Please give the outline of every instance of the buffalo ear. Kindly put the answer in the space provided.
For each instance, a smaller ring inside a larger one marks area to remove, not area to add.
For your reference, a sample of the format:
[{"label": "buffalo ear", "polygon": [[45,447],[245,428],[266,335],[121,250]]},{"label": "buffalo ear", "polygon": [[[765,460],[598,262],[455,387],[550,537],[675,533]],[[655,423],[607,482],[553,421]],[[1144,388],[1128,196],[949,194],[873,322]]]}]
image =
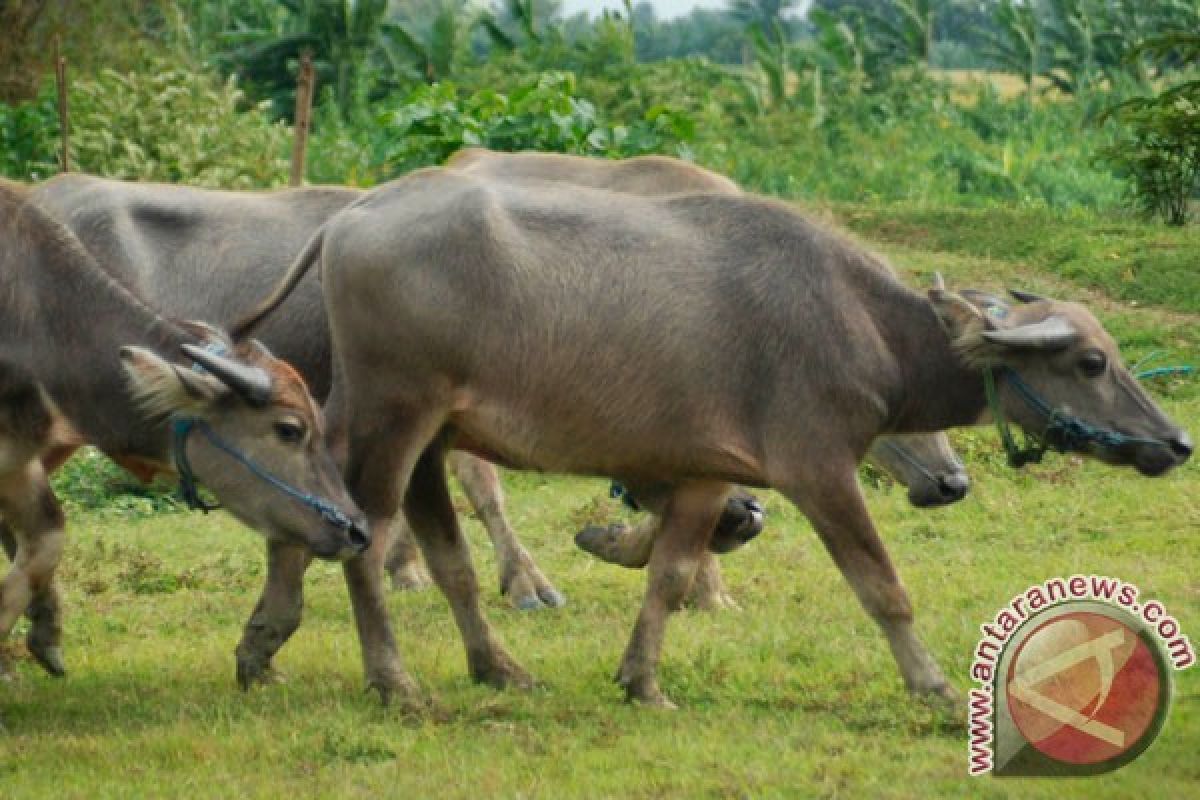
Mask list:
[{"label": "buffalo ear", "polygon": [[228,390],[215,379],[173,364],[151,351],[141,347],[127,346],[120,349],[120,357],[134,397],[143,410],[155,416],[163,416],[181,412],[198,413],[210,406],[219,396]]},{"label": "buffalo ear", "polygon": [[961,294],[937,288],[928,290],[928,297],[933,309],[952,341],[958,341],[967,336],[978,336],[980,331],[993,329],[994,322],[977,306]]}]

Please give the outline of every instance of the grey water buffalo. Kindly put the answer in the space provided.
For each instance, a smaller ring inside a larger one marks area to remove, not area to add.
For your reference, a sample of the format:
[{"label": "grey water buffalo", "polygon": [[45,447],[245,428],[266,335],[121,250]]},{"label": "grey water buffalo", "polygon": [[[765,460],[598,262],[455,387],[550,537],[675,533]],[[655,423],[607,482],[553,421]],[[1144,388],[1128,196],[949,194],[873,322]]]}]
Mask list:
[{"label": "grey water buffalo", "polygon": [[[137,184],[68,173],[33,188],[32,197],[72,230],[105,267],[169,315],[226,319],[250,296],[264,295],[313,231],[332,214],[363,194],[359,190],[331,187],[265,192],[226,192],[157,184]],[[585,182],[620,185],[642,193],[666,193],[705,186],[714,191],[738,191],[728,179],[675,159],[654,157],[618,162],[539,154],[502,155],[481,150],[465,150],[453,157],[458,169],[488,170],[503,157],[519,165],[510,173],[536,177],[553,171]],[[495,546],[501,590],[519,609],[562,604],[562,597],[518,541],[505,515],[503,498],[494,467],[465,453],[454,452],[448,460]],[[270,545],[266,588],[240,647],[243,678],[258,672],[248,664],[263,664],[300,624],[305,554]],[[328,334],[315,281],[306,281],[299,289],[290,313],[265,325],[260,336],[279,355],[297,367],[320,399],[326,397],[330,378]],[[946,441],[923,443],[911,436],[911,441],[873,448],[879,463],[909,485],[912,502],[923,506],[950,502],[964,495],[968,480]],[[388,569],[397,587],[419,587],[425,580],[412,539],[401,527],[389,558]],[[745,539],[761,530],[761,512],[751,497],[732,497],[719,529]],[[695,604],[706,607],[720,604],[726,598],[714,560],[706,559],[708,580],[696,582]],[[32,610],[35,620],[54,618],[39,612],[36,599]]]},{"label": "grey water buffalo", "polygon": [[[160,184],[134,183],[66,173],[33,188],[32,198],[72,230],[102,264],[165,313],[183,318],[228,319],[246,306],[245,298],[265,295],[310,236],[328,217],[362,195],[360,189],[321,187],[264,192],[229,192]],[[564,600],[518,540],[505,515],[504,502],[495,468],[467,454],[455,453],[449,461],[495,546],[501,589],[517,607],[559,606]],[[330,381],[330,344],[318,287],[314,280],[301,287],[292,313],[263,327],[261,338],[273,351],[300,371],[320,401],[326,397]],[[283,641],[299,621],[304,555],[276,550],[268,553],[268,576],[256,636]],[[392,556],[393,580],[398,587],[419,588],[427,582],[409,534],[399,531]],[[274,616],[277,605],[287,609]]]},{"label": "grey water buffalo", "polygon": [[[386,521],[402,506],[463,637],[470,675],[491,685],[527,685],[531,677],[502,647],[480,609],[477,582],[445,483],[444,452],[454,445],[514,467],[608,476],[629,482],[672,487],[648,566],[648,589],[617,675],[629,699],[669,706],[656,677],[668,612],[682,601],[733,483],[776,488],[805,514],[865,608],[882,628],[909,690],[938,699],[954,695],[943,674],[914,631],[910,601],[863,502],[855,467],[881,433],[919,433],[978,423],[986,415],[985,371],[998,380],[997,401],[1009,419],[1049,442],[1157,476],[1188,459],[1192,445],[1123,368],[1115,343],[1086,308],[1049,299],[986,311],[963,294],[936,288],[924,296],[903,286],[881,260],[781,203],[748,196],[703,193],[645,197],[543,182],[500,182],[435,167],[383,185],[332,218],[310,241],[277,289],[233,330],[243,336],[277,309],[318,260],[339,373],[328,404],[332,431],[346,441],[346,483],[370,521]],[[358,585],[354,606],[369,682],[389,690],[416,691],[398,655],[378,580]],[[363,560],[383,565],[378,536]]]},{"label": "grey water buffalo", "polygon": [[326,558],[346,559],[361,552],[369,541],[363,518],[346,493],[339,471],[325,448],[323,417],[297,372],[253,341],[234,348],[214,331],[200,325],[167,322],[97,264],[69,231],[29,201],[26,188],[0,181],[0,508],[14,541],[13,565],[0,587],[0,638],[6,637],[36,594],[42,598],[28,642],[32,654],[52,673],[63,672],[54,577],[64,540],[64,519],[46,476],[78,446],[89,443],[141,475],[179,470],[205,483],[234,515],[271,539],[301,545]]},{"label": "grey water buffalo", "polygon": [[[694,164],[670,157],[651,155],[615,161],[564,154],[532,152],[507,153],[472,147],[455,152],[447,161],[445,167],[500,182],[540,180],[648,196],[658,196],[694,192],[741,194],[741,190],[731,179]],[[966,470],[943,432],[902,436],[882,436],[871,447],[866,457],[907,487],[910,501],[916,507],[933,507],[955,502],[965,497],[970,485]],[[737,606],[725,587],[714,553],[726,552],[741,546],[761,530],[763,508],[746,492],[734,492],[707,551],[701,557],[686,603],[701,610]],[[652,513],[631,531],[619,522],[606,526],[588,526],[574,539],[581,549],[608,562],[632,568],[646,565],[654,536],[660,528],[658,515]],[[644,487],[636,493],[647,507],[655,505],[648,497],[654,489]],[[745,522],[739,526],[730,524],[739,519]]]}]

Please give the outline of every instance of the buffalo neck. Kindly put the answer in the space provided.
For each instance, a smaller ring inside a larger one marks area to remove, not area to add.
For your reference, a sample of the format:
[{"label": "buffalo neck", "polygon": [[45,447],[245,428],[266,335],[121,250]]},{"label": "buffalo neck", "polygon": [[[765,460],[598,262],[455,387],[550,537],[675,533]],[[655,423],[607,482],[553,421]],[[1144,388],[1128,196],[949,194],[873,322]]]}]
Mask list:
[{"label": "buffalo neck", "polygon": [[904,288],[882,317],[890,323],[884,333],[899,366],[900,382],[893,394],[891,429],[897,432],[927,432],[977,424],[986,409],[986,396],[980,371],[967,365],[956,352],[928,300],[920,294]]},{"label": "buffalo neck", "polygon": [[6,244],[0,281],[5,308],[0,345],[7,359],[19,362],[37,380],[83,438],[111,455],[130,454],[157,460],[164,459],[169,448],[164,423],[147,420],[132,401],[118,353],[122,345],[142,345],[172,358],[183,342],[194,342],[196,338],[157,315],[135,295],[98,266],[70,232],[33,206],[25,203],[8,216],[3,237]]}]

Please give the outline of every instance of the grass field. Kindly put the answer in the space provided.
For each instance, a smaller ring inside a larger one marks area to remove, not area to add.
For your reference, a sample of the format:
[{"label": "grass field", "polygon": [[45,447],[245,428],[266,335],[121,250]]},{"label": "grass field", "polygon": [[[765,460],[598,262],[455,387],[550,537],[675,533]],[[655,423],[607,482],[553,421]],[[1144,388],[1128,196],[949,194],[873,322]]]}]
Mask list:
[{"label": "grass field", "polygon": [[[530,694],[473,687],[444,599],[435,591],[392,595],[397,634],[410,666],[436,700],[432,711],[416,715],[382,707],[362,690],[358,651],[339,570],[323,563],[310,571],[305,624],[276,661],[287,681],[242,695],[234,687],[232,650],[261,580],[262,556],[258,539],[222,515],[170,514],[135,520],[100,512],[75,517],[62,577],[68,592],[68,679],[50,680],[28,660],[18,662],[19,681],[0,688],[0,799],[24,798],[689,797],[1194,797],[1200,784],[1200,668],[1177,674],[1175,705],[1162,736],[1143,757],[1116,773],[1088,780],[967,779],[965,735],[908,700],[882,637],[863,613],[803,518],[775,495],[768,495],[769,528],[752,546],[724,560],[727,582],[743,607],[740,612],[678,614],[669,631],[662,674],[664,688],[684,709],[670,714],[625,706],[611,679],[640,601],[642,576],[600,564],[575,551],[570,536],[585,521],[622,514],[599,481],[510,473],[506,478],[511,516],[526,545],[569,598],[566,609],[530,614],[511,611],[495,590],[493,563],[480,526],[468,519],[491,619],[508,646],[544,683]],[[957,506],[932,512],[913,510],[895,487],[868,488],[870,506],[915,601],[921,633],[960,690],[968,688],[967,669],[980,624],[1023,588],[1050,577],[1083,572],[1120,576],[1163,602],[1200,644],[1200,462],[1156,480],[1060,456],[1016,474],[1001,465],[993,432],[955,435],[975,478],[972,494]],[[982,215],[953,235],[944,220],[840,208],[829,211],[880,245],[916,285],[939,269],[951,284],[998,288],[1012,284],[1089,301],[1122,341],[1130,361],[1155,349],[1169,350],[1171,363],[1200,364],[1200,308],[1188,300],[1151,308],[1108,278],[1056,267],[1044,249],[985,248],[981,242],[1023,239],[1005,214]],[[1153,389],[1166,409],[1193,432],[1200,431],[1200,381],[1174,380]],[[1138,227],[1104,244],[1135,249],[1150,236]]]}]

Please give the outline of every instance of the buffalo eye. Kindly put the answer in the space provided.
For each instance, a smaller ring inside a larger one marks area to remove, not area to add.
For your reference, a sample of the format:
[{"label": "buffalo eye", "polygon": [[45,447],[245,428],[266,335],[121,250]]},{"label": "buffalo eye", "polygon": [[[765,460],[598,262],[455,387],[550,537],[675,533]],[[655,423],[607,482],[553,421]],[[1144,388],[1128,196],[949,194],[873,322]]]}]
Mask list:
[{"label": "buffalo eye", "polygon": [[279,440],[286,444],[299,444],[305,439],[306,429],[302,423],[294,420],[281,420],[274,423],[274,431]]},{"label": "buffalo eye", "polygon": [[1078,365],[1081,372],[1088,378],[1097,378],[1105,373],[1107,366],[1107,358],[1101,351],[1089,351],[1080,358]]}]

